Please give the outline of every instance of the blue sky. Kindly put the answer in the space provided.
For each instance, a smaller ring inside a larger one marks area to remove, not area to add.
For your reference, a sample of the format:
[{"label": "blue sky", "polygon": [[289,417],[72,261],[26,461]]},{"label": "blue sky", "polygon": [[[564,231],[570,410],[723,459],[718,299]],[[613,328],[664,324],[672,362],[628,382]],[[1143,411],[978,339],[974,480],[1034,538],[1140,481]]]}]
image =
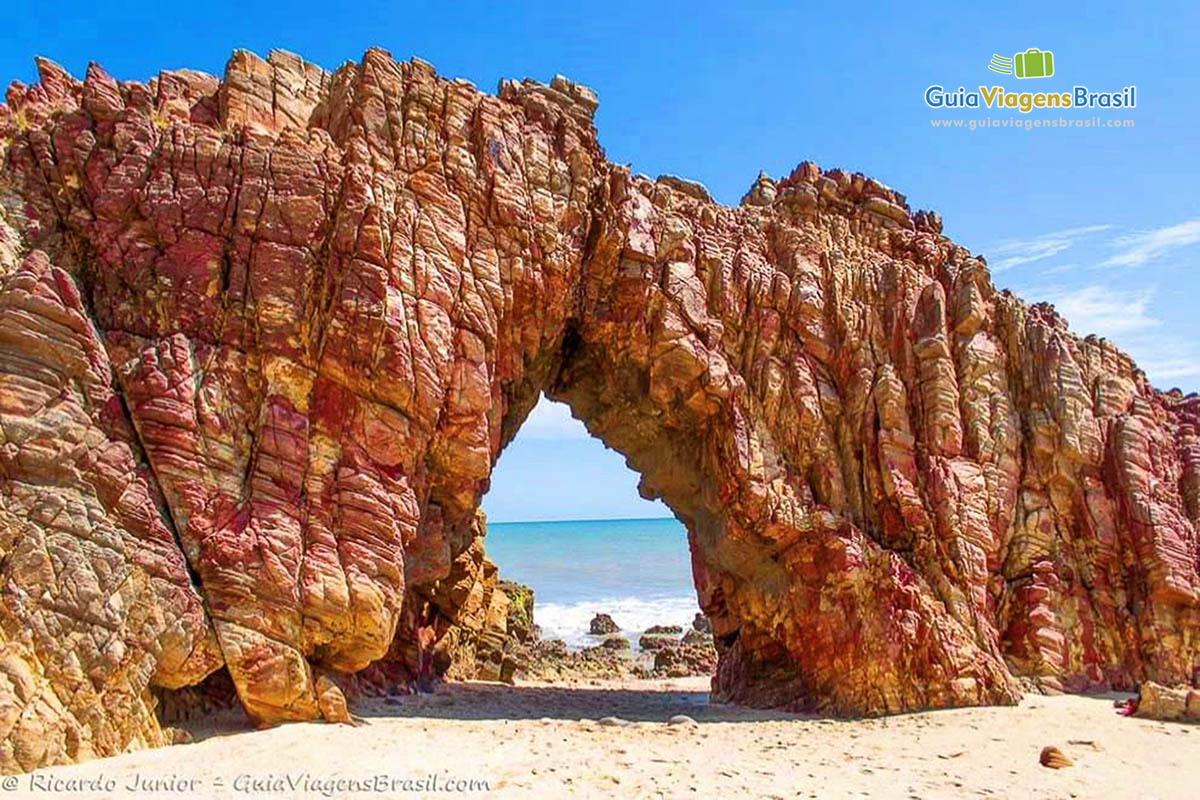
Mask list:
[{"label": "blue sky", "polygon": [[[1200,37],[1200,7],[1195,3],[1090,4],[1069,11],[1038,3],[995,3],[968,10],[958,3],[844,5],[783,3],[452,3],[357,2],[345,5],[299,1],[286,4],[205,2],[197,5],[88,2],[10,3],[0,38],[0,79],[34,80],[33,56],[46,55],[80,76],[92,59],[121,79],[147,78],[160,68],[189,67],[220,73],[232,48],[285,48],[332,70],[374,44],[402,58],[420,54],[446,76],[467,78],[489,92],[501,77],[548,79],[559,71],[594,88],[600,96],[597,126],[609,157],[650,175],[674,173],[702,181],[720,201],[735,204],[761,168],[778,177],[804,159],[864,172],[906,193],[912,206],[941,211],[948,235],[989,258],[995,282],[1031,300],[1051,299],[1078,332],[1104,334],[1133,354],[1158,386],[1200,390],[1200,317],[1193,309],[1200,284],[1200,159],[1196,158],[1199,79],[1193,56]],[[544,404],[501,460],[486,506],[495,519],[615,517],[663,512],[636,499],[636,477],[560,412]],[[1017,118],[1016,112],[934,112],[921,99],[934,82],[950,89],[998,84],[1012,90],[1066,90],[1078,83],[1099,91],[1138,86],[1138,108],[1110,116],[1135,120],[1133,129],[933,129],[932,118]],[[1054,51],[1056,76],[1038,81],[1002,77],[985,69],[992,54],[1009,55],[1031,47]]]}]

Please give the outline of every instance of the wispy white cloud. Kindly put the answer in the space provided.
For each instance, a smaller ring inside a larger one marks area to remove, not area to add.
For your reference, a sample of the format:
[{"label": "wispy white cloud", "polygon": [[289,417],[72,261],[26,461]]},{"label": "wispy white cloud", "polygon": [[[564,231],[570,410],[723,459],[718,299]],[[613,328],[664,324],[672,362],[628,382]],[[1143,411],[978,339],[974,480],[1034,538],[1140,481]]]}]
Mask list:
[{"label": "wispy white cloud", "polygon": [[545,396],[541,396],[536,406],[531,412],[518,432],[519,437],[528,439],[551,440],[574,439],[588,439],[589,435],[582,423],[571,416],[568,406],[564,404],[550,401]]},{"label": "wispy white cloud", "polygon": [[1071,289],[1054,287],[1032,292],[1028,296],[1053,303],[1056,309],[1069,323],[1073,331],[1082,335],[1093,333],[1109,338],[1115,339],[1124,334],[1143,331],[1160,326],[1161,321],[1147,313],[1155,290],[1149,289],[1132,292],[1116,290],[1103,285],[1095,284]]},{"label": "wispy white cloud", "polygon": [[1101,262],[1101,266],[1139,266],[1170,251],[1200,242],[1200,217],[1173,225],[1129,235],[1120,236],[1114,239],[1113,244],[1121,251]]},{"label": "wispy white cloud", "polygon": [[999,258],[989,263],[993,272],[1000,272],[1020,265],[1050,258],[1069,249],[1079,241],[1089,236],[1109,229],[1111,225],[1091,225],[1067,229],[1040,235],[1030,239],[1010,240],[1002,242],[991,249],[991,256]]},{"label": "wispy white cloud", "polygon": [[1191,344],[1182,342],[1165,343],[1157,342],[1158,348],[1169,351],[1158,357],[1151,356],[1138,359],[1138,363],[1153,383],[1165,387],[1169,386],[1171,381],[1200,376],[1200,356]]},{"label": "wispy white cloud", "polygon": [[1066,263],[1047,268],[1041,274],[1042,277],[1048,277],[1060,274],[1074,270],[1078,268],[1078,264],[1074,263]]},{"label": "wispy white cloud", "polygon": [[1155,288],[1151,287],[1130,291],[1099,284],[1092,284],[1079,287],[1045,286],[1022,289],[1018,292],[1029,301],[1049,300],[1068,322],[1073,332],[1081,336],[1095,334],[1106,337],[1131,356],[1144,371],[1152,384],[1164,388],[1181,384],[1186,388],[1196,388],[1196,379],[1200,377],[1200,345],[1184,336],[1172,335],[1171,328],[1155,312]]}]

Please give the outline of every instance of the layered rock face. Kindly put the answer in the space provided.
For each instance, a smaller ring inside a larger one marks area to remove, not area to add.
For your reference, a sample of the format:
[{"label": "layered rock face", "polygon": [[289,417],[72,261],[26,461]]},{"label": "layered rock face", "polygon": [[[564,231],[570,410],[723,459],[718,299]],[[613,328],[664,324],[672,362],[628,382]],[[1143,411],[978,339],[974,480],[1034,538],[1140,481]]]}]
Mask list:
[{"label": "layered rock face", "polygon": [[153,693],[196,684],[224,666],[248,712],[264,721],[319,718],[331,679],[358,673],[419,682],[467,597],[480,632],[503,611],[469,587],[484,584],[476,511],[497,458],[543,391],[559,400],[642,475],[641,493],[664,499],[687,525],[697,590],[720,648],[716,697],[759,705],[865,714],[1015,700],[1020,676],[1071,690],[1194,682],[1200,663],[1200,398],[1154,391],[1132,361],[1105,340],[1075,338],[1051,308],[995,291],[984,262],[942,236],[940,219],[872,180],[806,163],[780,182],[761,175],[738,209],[714,204],[702,187],[670,176],[653,181],[605,161],[593,125],[596,96],[570,81],[502,83],[497,97],[375,50],[330,74],[287,54],[234,54],[223,77],[168,71],[146,84],[118,82],[93,66],[82,81],[43,61],[37,86],[10,88],[0,126],[0,769],[21,770],[163,741]]}]

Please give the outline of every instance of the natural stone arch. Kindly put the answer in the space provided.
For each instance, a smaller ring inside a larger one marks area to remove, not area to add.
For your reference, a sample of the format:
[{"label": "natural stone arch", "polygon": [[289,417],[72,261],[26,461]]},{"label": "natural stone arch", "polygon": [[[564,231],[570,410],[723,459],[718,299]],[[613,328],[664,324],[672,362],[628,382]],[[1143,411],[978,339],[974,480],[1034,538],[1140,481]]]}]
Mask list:
[{"label": "natural stone arch", "polygon": [[1014,700],[1018,676],[1072,689],[1190,680],[1197,665],[1199,463],[1195,399],[1153,390],[1130,359],[1103,340],[1075,338],[1049,306],[1028,306],[992,286],[985,263],[942,236],[938,215],[910,211],[901,195],[865,177],[804,163],[778,183],[762,175],[737,210],[714,204],[701,187],[672,177],[651,181],[605,161],[592,124],[595,95],[570,81],[503,83],[496,98],[376,50],[330,74],[287,54],[234,54],[223,78],[167,71],[148,84],[118,83],[94,66],[82,82],[44,61],[38,86],[14,88],[0,112],[2,151],[0,531],[6,594],[0,603],[3,768],[24,769],[162,740],[152,690],[193,685],[224,665],[249,713],[267,720],[315,718],[338,708],[332,680],[411,682],[428,670],[430,621],[421,610],[479,539],[475,513],[496,459],[542,391],[569,404],[593,434],[621,453],[688,526],[698,590],[722,648],[716,695],[757,704],[863,713]]},{"label": "natural stone arch", "polygon": [[[713,621],[722,656],[714,689],[718,698],[755,704],[854,713],[875,713],[953,704],[1012,701],[1017,696],[993,638],[975,639],[971,629],[947,617],[938,600],[905,560],[862,533],[836,475],[819,475],[820,436],[832,443],[835,434],[812,419],[798,425],[776,392],[814,389],[812,349],[800,338],[770,345],[798,371],[791,381],[775,372],[753,345],[776,324],[825,322],[801,316],[778,294],[764,298],[762,288],[812,281],[821,251],[788,251],[793,270],[780,269],[768,241],[800,234],[789,223],[765,225],[750,212],[715,209],[701,188],[672,178],[653,183],[616,172],[606,202],[627,204],[605,214],[657,232],[639,248],[626,227],[598,233],[584,263],[584,302],[565,335],[563,363],[547,393],[568,403],[593,434],[624,455],[642,478],[643,493],[662,498],[688,527],[699,601]],[[910,299],[930,279],[909,265],[888,264],[893,280],[910,282]],[[748,303],[767,319],[743,316]]]}]

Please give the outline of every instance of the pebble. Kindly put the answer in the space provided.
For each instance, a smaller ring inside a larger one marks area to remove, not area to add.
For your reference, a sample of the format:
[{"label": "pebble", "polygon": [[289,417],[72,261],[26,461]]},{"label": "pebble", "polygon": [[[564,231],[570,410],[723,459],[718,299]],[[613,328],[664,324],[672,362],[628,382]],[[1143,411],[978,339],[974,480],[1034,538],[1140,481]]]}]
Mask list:
[{"label": "pebble", "polygon": [[673,726],[680,725],[687,725],[694,726],[698,724],[694,718],[683,714],[672,716],[666,723]]}]

